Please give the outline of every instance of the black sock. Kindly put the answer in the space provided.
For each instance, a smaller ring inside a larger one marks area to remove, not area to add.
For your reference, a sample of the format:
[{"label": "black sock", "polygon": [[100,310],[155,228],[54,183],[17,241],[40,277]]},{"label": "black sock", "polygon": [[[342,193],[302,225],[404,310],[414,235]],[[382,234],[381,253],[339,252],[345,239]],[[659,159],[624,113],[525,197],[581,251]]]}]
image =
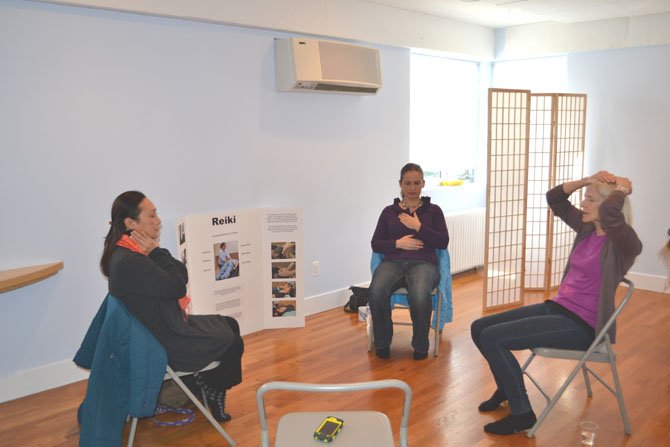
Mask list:
[{"label": "black sock", "polygon": [[506,435],[518,433],[532,428],[536,421],[536,417],[532,409],[530,412],[518,415],[513,415],[511,414],[504,418],[484,426],[484,431],[493,434]]},{"label": "black sock", "polygon": [[492,396],[487,400],[482,402],[479,406],[479,411],[486,412],[492,411],[498,408],[502,402],[507,400],[505,393],[501,389],[496,389]]},{"label": "black sock", "polygon": [[227,392],[226,390],[220,391],[206,385],[203,386],[206,393],[209,408],[212,415],[218,422],[226,422],[231,420],[232,418],[225,410],[226,396]]},{"label": "black sock", "polygon": [[375,354],[378,358],[385,359],[389,359],[390,357],[390,348],[386,347],[388,348],[378,348],[375,350]]}]

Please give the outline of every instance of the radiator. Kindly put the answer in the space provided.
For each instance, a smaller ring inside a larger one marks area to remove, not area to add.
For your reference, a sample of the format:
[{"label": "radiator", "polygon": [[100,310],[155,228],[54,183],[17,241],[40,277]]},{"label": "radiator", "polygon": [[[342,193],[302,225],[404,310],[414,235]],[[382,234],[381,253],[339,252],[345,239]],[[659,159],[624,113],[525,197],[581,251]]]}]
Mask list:
[{"label": "radiator", "polygon": [[450,237],[449,246],[452,273],[456,273],[472,269],[479,266],[483,266],[485,250],[484,244],[485,230],[485,208],[475,208],[446,214],[445,218]]}]

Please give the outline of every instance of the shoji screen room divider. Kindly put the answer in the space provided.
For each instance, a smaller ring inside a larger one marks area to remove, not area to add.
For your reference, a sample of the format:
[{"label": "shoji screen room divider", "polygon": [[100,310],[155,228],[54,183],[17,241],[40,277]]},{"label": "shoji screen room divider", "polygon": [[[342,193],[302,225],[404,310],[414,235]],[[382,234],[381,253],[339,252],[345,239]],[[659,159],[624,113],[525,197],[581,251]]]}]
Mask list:
[{"label": "shoji screen room divider", "polygon": [[[484,297],[483,308],[487,310],[516,306],[524,303],[524,289],[547,290],[558,285],[570,250],[574,233],[558,219],[551,217],[544,195],[548,189],[565,181],[582,177],[586,108],[586,94],[533,94],[527,90],[489,89],[488,150],[488,184],[487,193]],[[572,194],[573,203],[578,204],[581,194]]]}]

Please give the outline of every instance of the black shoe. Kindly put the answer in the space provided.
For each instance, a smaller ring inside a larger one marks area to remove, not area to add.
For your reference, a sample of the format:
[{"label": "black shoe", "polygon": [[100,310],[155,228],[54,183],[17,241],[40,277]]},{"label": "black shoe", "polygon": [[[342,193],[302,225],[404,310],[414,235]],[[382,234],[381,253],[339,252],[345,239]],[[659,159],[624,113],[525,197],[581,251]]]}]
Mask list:
[{"label": "black shoe", "polygon": [[390,357],[390,348],[386,347],[388,348],[376,348],[375,353],[376,357],[383,359],[389,359]]},{"label": "black shoe", "polygon": [[494,434],[505,435],[513,434],[529,430],[536,423],[536,417],[532,409],[530,412],[518,415],[513,415],[511,414],[500,420],[485,425],[484,430],[485,432]]},{"label": "black shoe", "polygon": [[478,407],[479,411],[484,412],[488,412],[496,410],[500,405],[503,402],[507,400],[505,393],[501,390],[497,389],[488,400],[482,402]]},{"label": "black shoe", "polygon": [[231,420],[232,416],[225,411],[226,390],[220,391],[206,385],[202,385],[205,392],[209,409],[215,419],[219,422],[226,422]]},{"label": "black shoe", "polygon": [[413,359],[416,360],[423,360],[427,358],[428,354],[429,353],[425,352],[424,353],[414,350],[413,355]]}]

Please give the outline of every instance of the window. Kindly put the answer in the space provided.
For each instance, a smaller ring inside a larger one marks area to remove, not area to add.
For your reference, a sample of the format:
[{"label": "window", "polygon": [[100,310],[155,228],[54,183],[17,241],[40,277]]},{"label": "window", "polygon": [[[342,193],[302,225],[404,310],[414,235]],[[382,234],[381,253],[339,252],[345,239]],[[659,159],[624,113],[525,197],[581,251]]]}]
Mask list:
[{"label": "window", "polygon": [[479,139],[479,90],[480,80],[478,63],[420,54],[411,54],[410,63],[410,160],[422,165],[427,181],[462,179],[472,182],[478,157],[477,151]]}]

